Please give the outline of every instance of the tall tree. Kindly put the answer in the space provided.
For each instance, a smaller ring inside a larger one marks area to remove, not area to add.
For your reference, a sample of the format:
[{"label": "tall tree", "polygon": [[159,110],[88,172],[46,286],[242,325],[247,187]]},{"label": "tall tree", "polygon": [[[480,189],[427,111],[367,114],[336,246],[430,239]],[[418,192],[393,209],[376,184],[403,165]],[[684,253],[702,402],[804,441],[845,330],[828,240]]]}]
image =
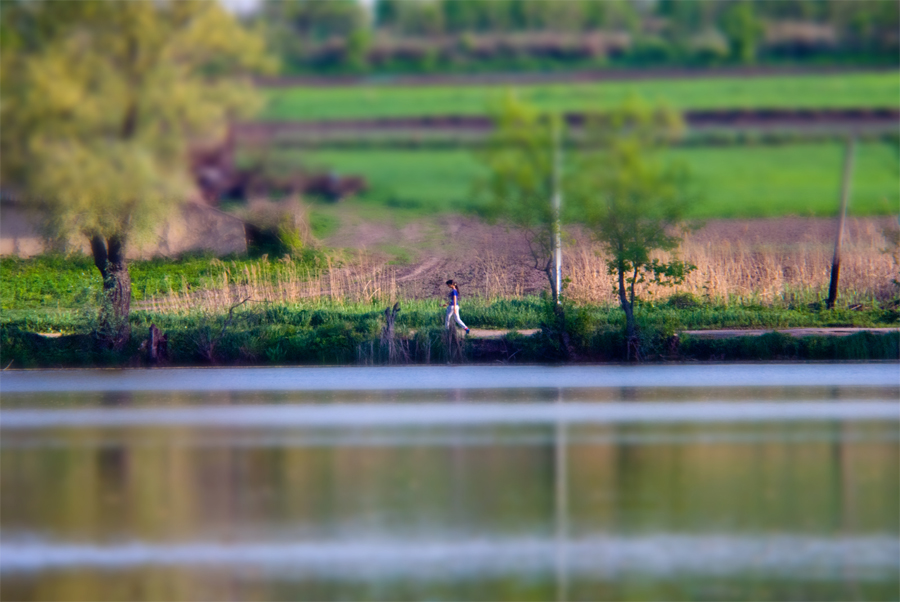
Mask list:
[{"label": "tall tree", "polygon": [[680,230],[690,200],[687,173],[683,167],[663,162],[658,153],[683,127],[680,116],[671,110],[651,107],[633,98],[619,108],[593,118],[588,138],[596,148],[584,157],[579,169],[573,199],[578,205],[583,219],[608,256],[608,270],[615,280],[615,291],[626,317],[626,331],[630,350],[641,354],[634,313],[635,287],[648,280],[660,284],[678,284],[694,268],[675,257],[665,261],[653,256],[654,252],[673,252],[681,242]]},{"label": "tall tree", "polygon": [[[480,186],[489,195],[491,215],[514,225],[524,232],[537,269],[547,276],[554,303],[559,299],[560,284],[555,278],[554,249],[561,222],[553,207],[555,154],[562,126],[558,117],[543,115],[535,108],[508,94],[494,111],[495,128],[479,158],[489,173]],[[565,181],[560,177],[559,186],[565,186]]]},{"label": "tall tree", "polygon": [[254,108],[256,96],[251,84],[233,76],[267,66],[262,40],[241,27],[218,3],[201,1],[112,2],[87,0],[78,2],[32,1],[4,2],[3,18],[14,24],[14,35],[4,42],[0,88],[2,92],[0,144],[2,185],[43,216],[47,233],[64,239],[79,233],[88,239],[95,263],[102,276],[105,299],[101,313],[101,335],[112,348],[122,348],[128,340],[131,287],[126,258],[126,246],[135,237],[149,231],[192,192],[186,158],[188,143],[220,138],[229,118]]}]

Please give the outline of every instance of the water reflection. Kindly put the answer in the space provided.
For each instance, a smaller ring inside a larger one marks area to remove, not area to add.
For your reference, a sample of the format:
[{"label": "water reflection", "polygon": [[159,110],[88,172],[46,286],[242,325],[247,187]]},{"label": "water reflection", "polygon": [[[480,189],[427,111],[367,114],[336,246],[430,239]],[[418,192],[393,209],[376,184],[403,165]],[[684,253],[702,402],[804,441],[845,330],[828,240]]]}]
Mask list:
[{"label": "water reflection", "polygon": [[0,592],[2,599],[233,599],[256,600],[307,599],[639,600],[654,599],[896,599],[900,594],[900,422],[897,386],[641,388],[348,392],[4,394],[0,407]]}]

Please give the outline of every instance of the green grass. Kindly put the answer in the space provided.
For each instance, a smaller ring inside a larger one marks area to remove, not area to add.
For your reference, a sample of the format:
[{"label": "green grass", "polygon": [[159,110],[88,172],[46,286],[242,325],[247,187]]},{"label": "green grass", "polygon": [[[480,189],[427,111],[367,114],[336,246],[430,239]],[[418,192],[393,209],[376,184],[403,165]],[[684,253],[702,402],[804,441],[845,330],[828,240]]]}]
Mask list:
[{"label": "green grass", "polygon": [[309,223],[312,234],[315,238],[322,239],[327,237],[337,231],[340,226],[340,220],[334,215],[320,211],[311,211],[309,215]]},{"label": "green grass", "polygon": [[[102,281],[91,257],[82,255],[46,255],[27,259],[8,256],[0,258],[0,303],[5,315],[8,311],[38,308],[49,309],[77,309],[92,303],[102,286]],[[167,293],[170,289],[180,293],[187,287],[193,289],[204,288],[215,277],[222,273],[221,268],[214,265],[212,256],[195,255],[177,259],[160,258],[128,262],[132,286],[132,300],[138,302],[153,296]],[[234,257],[226,257],[221,260],[238,273],[244,266],[258,263],[258,259]]]},{"label": "green grass", "polygon": [[[387,360],[380,339],[385,303],[341,305],[319,303],[241,307],[215,347],[216,362],[228,364],[334,364],[383,363]],[[156,314],[144,311],[131,312],[132,341],[121,354],[101,348],[91,334],[92,312],[30,311],[3,312],[0,322],[0,365],[19,368],[61,366],[133,365],[141,355],[138,348],[152,322],[167,334],[172,364],[189,365],[206,363],[199,351],[204,339],[222,333],[225,317],[202,314]],[[766,307],[701,305],[688,309],[678,309],[665,304],[640,306],[636,314],[647,359],[667,358],[672,354],[671,337],[677,330],[704,327],[770,327],[849,325],[862,326],[897,326],[897,311],[876,309],[861,311]],[[707,341],[686,336],[680,359],[897,359],[897,333],[885,336],[865,334],[843,339],[821,337],[801,340],[778,334],[725,341]],[[545,300],[531,297],[490,301],[469,298],[463,307],[465,320],[472,327],[502,329],[540,328],[538,334],[528,338],[515,334],[493,344],[493,351],[466,345],[471,358],[491,361],[518,354],[518,361],[546,362],[563,360],[552,306]],[[625,356],[622,312],[615,306],[567,307],[565,327],[581,360],[622,360]],[[437,300],[404,302],[396,330],[414,362],[445,363],[446,355],[442,337],[443,308]],[[59,332],[66,336],[49,339],[34,333]]]},{"label": "green grass", "polygon": [[[691,211],[693,217],[714,218],[778,217],[788,215],[815,216],[834,216],[838,209],[844,152],[843,144],[827,143],[766,147],[688,148],[669,151],[670,156],[686,162],[694,176],[703,198]],[[856,146],[848,212],[854,215],[895,214],[900,206],[900,171],[896,149],[884,143],[865,143]]]},{"label": "green grass", "polygon": [[[692,171],[700,198],[691,209],[691,218],[742,218],[787,216],[831,216],[837,213],[844,145],[835,143],[793,145],[710,148],[682,148],[670,150],[667,156],[686,163]],[[477,210],[482,205],[473,193],[472,182],[485,174],[473,154],[463,150],[356,150],[307,153],[288,151],[297,161],[330,166],[343,173],[363,174],[372,188],[360,201],[364,204],[420,214]],[[896,213],[900,202],[898,160],[896,149],[885,143],[862,143],[856,149],[849,213],[858,216]]]},{"label": "green grass", "polygon": [[[563,83],[514,86],[518,96],[544,110],[561,111],[577,111],[594,110],[616,106],[631,95],[636,94],[650,101],[663,101],[676,109],[777,108],[897,107],[900,101],[900,76],[894,72],[822,75],[791,75],[756,77],[683,78],[597,83]],[[259,117],[263,120],[316,120],[458,114],[482,114],[511,87],[500,85],[453,86],[303,87],[266,89],[267,105]]]},{"label": "green grass", "polygon": [[335,168],[340,173],[363,174],[367,179],[371,190],[363,196],[362,200],[401,213],[424,214],[448,212],[464,212],[478,206],[471,194],[473,180],[483,176],[484,172],[470,152],[461,150],[437,151],[392,150],[388,151],[335,151],[307,153],[286,150],[281,152],[294,157],[296,161]]}]

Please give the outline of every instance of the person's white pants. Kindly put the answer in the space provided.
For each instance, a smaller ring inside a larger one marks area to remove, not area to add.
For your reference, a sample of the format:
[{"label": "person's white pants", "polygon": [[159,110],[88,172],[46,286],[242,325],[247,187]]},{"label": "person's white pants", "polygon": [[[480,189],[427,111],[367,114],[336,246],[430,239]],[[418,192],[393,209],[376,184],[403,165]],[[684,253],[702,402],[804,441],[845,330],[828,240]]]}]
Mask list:
[{"label": "person's white pants", "polygon": [[451,316],[455,317],[456,323],[466,330],[467,326],[464,324],[459,315],[459,305],[450,305],[447,309],[445,324],[445,327],[449,329],[450,328]]}]

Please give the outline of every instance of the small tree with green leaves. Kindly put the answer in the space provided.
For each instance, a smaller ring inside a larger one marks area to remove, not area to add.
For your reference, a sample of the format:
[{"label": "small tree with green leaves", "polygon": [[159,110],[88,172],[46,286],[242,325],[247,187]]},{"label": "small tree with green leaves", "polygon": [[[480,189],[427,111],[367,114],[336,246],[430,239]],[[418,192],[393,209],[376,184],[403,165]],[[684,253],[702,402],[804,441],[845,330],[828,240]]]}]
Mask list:
[{"label": "small tree with green leaves", "polygon": [[645,282],[668,285],[681,283],[694,267],[675,257],[665,260],[653,256],[655,252],[673,252],[679,246],[689,200],[687,172],[682,166],[661,161],[658,151],[683,129],[679,114],[664,108],[652,108],[635,99],[628,102],[620,108],[594,117],[589,127],[588,140],[595,146],[586,156],[580,168],[577,201],[582,211],[582,218],[608,257],[608,271],[615,279],[614,291],[625,314],[629,351],[640,358],[640,348],[634,314],[636,287]]},{"label": "small tree with green leaves", "polygon": [[559,298],[560,283],[555,281],[554,258],[554,243],[561,227],[562,216],[558,216],[551,203],[554,190],[554,162],[562,127],[559,117],[543,115],[534,107],[517,99],[514,95],[508,94],[493,112],[495,130],[489,138],[484,150],[479,152],[478,159],[486,167],[488,174],[479,187],[489,196],[488,216],[496,219],[500,219],[522,230],[528,243],[535,267],[547,276],[554,303]]}]

